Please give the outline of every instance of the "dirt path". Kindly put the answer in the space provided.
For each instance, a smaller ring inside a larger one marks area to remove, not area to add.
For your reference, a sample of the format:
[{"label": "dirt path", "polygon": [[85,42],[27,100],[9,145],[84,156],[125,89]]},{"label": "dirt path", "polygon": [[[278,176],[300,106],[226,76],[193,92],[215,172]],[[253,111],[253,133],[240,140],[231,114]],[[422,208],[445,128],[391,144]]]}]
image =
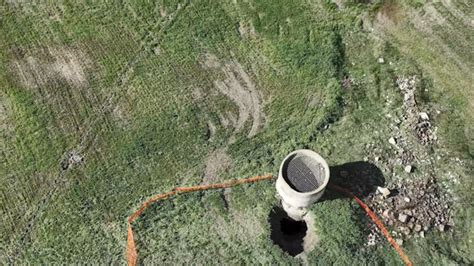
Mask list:
[{"label": "dirt path", "polygon": [[23,86],[30,89],[39,88],[64,81],[73,87],[84,87],[88,85],[88,80],[86,72],[91,63],[88,59],[88,56],[78,49],[76,49],[65,47],[50,48],[40,50],[33,54],[25,54],[24,57],[18,54],[16,60],[14,60],[13,65],[18,75]]},{"label": "dirt path", "polygon": [[224,181],[220,177],[222,173],[231,169],[232,167],[232,159],[227,153],[225,149],[217,149],[208,155],[205,161],[205,168],[203,173],[203,177],[202,184],[204,185]]}]

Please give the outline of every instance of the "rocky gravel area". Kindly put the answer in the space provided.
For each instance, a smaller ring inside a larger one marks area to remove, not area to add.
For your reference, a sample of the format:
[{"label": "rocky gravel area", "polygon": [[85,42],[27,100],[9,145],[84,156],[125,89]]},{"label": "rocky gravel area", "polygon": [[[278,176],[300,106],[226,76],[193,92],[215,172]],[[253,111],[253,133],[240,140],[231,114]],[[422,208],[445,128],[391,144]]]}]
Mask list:
[{"label": "rocky gravel area", "polygon": [[[415,75],[408,77],[399,77],[396,82],[403,99],[403,112],[401,116],[386,115],[392,122],[392,129],[391,136],[387,140],[388,144],[394,152],[390,154],[384,154],[373,147],[367,147],[375,154],[371,154],[375,163],[392,173],[392,179],[386,187],[378,186],[374,193],[369,194],[365,199],[369,206],[382,220],[387,227],[399,245],[403,244],[403,241],[415,237],[424,237],[427,232],[434,230],[442,232],[450,230],[454,225],[451,213],[450,197],[441,189],[442,185],[437,183],[437,179],[433,171],[420,172],[416,166],[424,164],[425,168],[430,169],[433,162],[432,156],[422,146],[431,146],[437,142],[436,129],[432,124],[432,118],[427,110],[420,111],[415,96],[417,79]],[[371,232],[368,237],[367,245],[375,245],[383,238],[375,225],[370,225]],[[396,166],[402,166],[403,173],[395,171]],[[417,141],[422,147],[416,145]]]},{"label": "rocky gravel area", "polygon": [[[454,224],[451,218],[451,212],[450,205],[445,195],[441,193],[440,189],[433,179],[425,181],[406,181],[402,183],[398,183],[394,186],[389,188],[379,187],[376,193],[368,197],[367,202],[383,221],[391,230],[393,237],[401,244],[404,239],[408,239],[414,237],[424,237],[426,232],[433,230],[437,230],[441,232],[449,230]],[[379,238],[378,232],[373,228],[372,233],[369,237],[369,244],[375,244]]]}]

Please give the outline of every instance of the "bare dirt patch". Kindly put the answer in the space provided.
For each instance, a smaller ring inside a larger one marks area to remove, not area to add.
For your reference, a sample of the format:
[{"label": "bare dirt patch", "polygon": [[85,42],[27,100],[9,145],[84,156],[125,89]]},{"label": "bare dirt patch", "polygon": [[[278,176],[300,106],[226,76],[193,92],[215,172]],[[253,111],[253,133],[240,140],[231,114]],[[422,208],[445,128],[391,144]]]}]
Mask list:
[{"label": "bare dirt patch", "polygon": [[453,15],[462,21],[466,26],[474,28],[474,19],[465,14],[461,9],[457,8],[455,4],[456,2],[455,0],[454,2],[451,0],[442,0],[442,5]]},{"label": "bare dirt patch", "polygon": [[84,87],[88,85],[87,70],[91,64],[86,54],[77,48],[65,47],[56,47],[50,48],[37,49],[33,51],[24,52],[19,50],[14,51],[14,58],[12,65],[14,72],[19,76],[21,84],[27,88],[34,89],[52,85],[64,82],[74,87]]},{"label": "bare dirt patch", "polygon": [[212,69],[219,68],[221,65],[219,60],[216,56],[212,54],[207,53],[203,55],[200,61],[200,63],[203,68]]},{"label": "bare dirt patch", "polygon": [[249,118],[252,118],[252,125],[247,137],[252,137],[256,135],[259,129],[264,122],[265,118],[263,111],[261,97],[253,82],[250,77],[239,63],[233,62],[232,63],[228,63],[223,66],[223,70],[226,78],[223,80],[218,80],[214,82],[216,88],[224,95],[234,102],[237,106],[239,110],[239,116],[235,124],[234,123],[235,132],[238,132],[242,130]]},{"label": "bare dirt patch", "polygon": [[223,180],[220,175],[227,171],[229,171],[232,167],[232,159],[227,153],[225,149],[217,149],[208,155],[205,162],[205,167],[203,175],[203,179],[202,184],[209,184],[216,183]]},{"label": "bare dirt patch", "polygon": [[2,95],[2,98],[0,98],[0,133],[6,132],[10,130],[11,128],[11,126],[9,122],[9,104],[10,104],[6,95]]},{"label": "bare dirt patch", "polygon": [[[252,124],[249,133],[246,135],[250,138],[256,135],[265,121],[265,115],[263,111],[262,96],[258,90],[250,75],[246,72],[241,64],[235,61],[227,62],[221,62],[215,55],[207,53],[202,56],[199,61],[202,68],[221,72],[224,76],[214,81],[214,85],[218,92],[226,97],[237,105],[238,111],[238,118],[230,111],[224,112],[219,112],[219,120],[224,127],[234,127],[234,134],[233,138],[235,138],[235,133],[241,132],[245,126],[247,121],[251,120]],[[193,92],[194,99],[198,93]]]},{"label": "bare dirt patch", "polygon": [[252,23],[247,21],[241,21],[240,20],[238,29],[239,35],[243,38],[253,38],[256,36],[256,32],[254,27]]}]

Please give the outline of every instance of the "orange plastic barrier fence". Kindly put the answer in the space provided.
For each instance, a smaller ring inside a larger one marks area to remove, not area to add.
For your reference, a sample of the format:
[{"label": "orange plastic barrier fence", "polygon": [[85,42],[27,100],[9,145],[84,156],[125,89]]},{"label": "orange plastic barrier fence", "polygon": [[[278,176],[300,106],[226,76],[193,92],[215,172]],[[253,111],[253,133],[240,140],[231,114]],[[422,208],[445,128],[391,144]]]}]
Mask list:
[{"label": "orange plastic barrier fence", "polygon": [[[227,182],[215,184],[203,185],[188,187],[178,187],[166,193],[155,195],[143,203],[138,210],[128,217],[128,228],[126,252],[125,254],[127,262],[129,266],[135,266],[138,260],[138,256],[135,244],[132,227],[132,222],[142,214],[144,210],[150,206],[154,202],[165,199],[178,193],[183,193],[214,189],[226,188],[245,183],[251,183],[263,180],[268,180],[272,178],[271,174],[262,176],[258,176],[242,179],[238,179]],[[408,257],[394,240],[376,214],[371,211],[369,207],[365,204],[356,196],[348,190],[334,185],[329,185],[328,188],[337,191],[341,192],[354,199],[376,225],[388,241],[393,247],[406,265],[411,266],[413,265]]]},{"label": "orange plastic barrier fence", "polygon": [[169,192],[153,196],[142,204],[141,207],[130,216],[128,218],[128,231],[126,251],[126,256],[127,262],[129,266],[135,266],[138,260],[138,256],[134,240],[132,227],[131,223],[138,217],[142,214],[141,213],[153,203],[157,201],[165,199],[169,197],[178,193],[183,193],[206,190],[213,189],[219,189],[226,188],[241,184],[247,183],[251,183],[263,180],[268,180],[274,177],[270,174],[260,176],[256,176],[248,178],[232,180],[227,182],[215,184],[193,186],[191,187],[180,187],[176,188]]}]

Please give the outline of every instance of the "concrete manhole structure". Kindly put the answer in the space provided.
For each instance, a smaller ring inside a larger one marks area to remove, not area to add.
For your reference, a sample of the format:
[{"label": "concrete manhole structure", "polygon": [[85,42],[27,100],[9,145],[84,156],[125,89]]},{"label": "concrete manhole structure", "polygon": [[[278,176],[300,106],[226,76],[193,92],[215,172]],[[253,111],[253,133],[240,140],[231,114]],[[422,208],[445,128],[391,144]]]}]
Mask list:
[{"label": "concrete manhole structure", "polygon": [[296,256],[304,252],[312,249],[317,241],[317,237],[314,232],[313,219],[306,209],[322,196],[329,181],[329,167],[325,160],[316,152],[309,150],[296,150],[288,155],[283,161],[280,167],[279,174],[276,184],[276,189],[281,199],[281,203],[282,207],[274,207],[269,216],[269,221],[271,229],[271,238],[274,244],[278,245],[283,250],[292,256]]},{"label": "concrete manhole structure", "polygon": [[279,174],[276,184],[277,191],[282,200],[282,206],[289,216],[295,220],[301,220],[307,211],[306,208],[318,200],[322,196],[329,181],[329,167],[325,160],[320,155],[313,151],[309,150],[296,150],[288,155],[283,161],[280,167]]}]

